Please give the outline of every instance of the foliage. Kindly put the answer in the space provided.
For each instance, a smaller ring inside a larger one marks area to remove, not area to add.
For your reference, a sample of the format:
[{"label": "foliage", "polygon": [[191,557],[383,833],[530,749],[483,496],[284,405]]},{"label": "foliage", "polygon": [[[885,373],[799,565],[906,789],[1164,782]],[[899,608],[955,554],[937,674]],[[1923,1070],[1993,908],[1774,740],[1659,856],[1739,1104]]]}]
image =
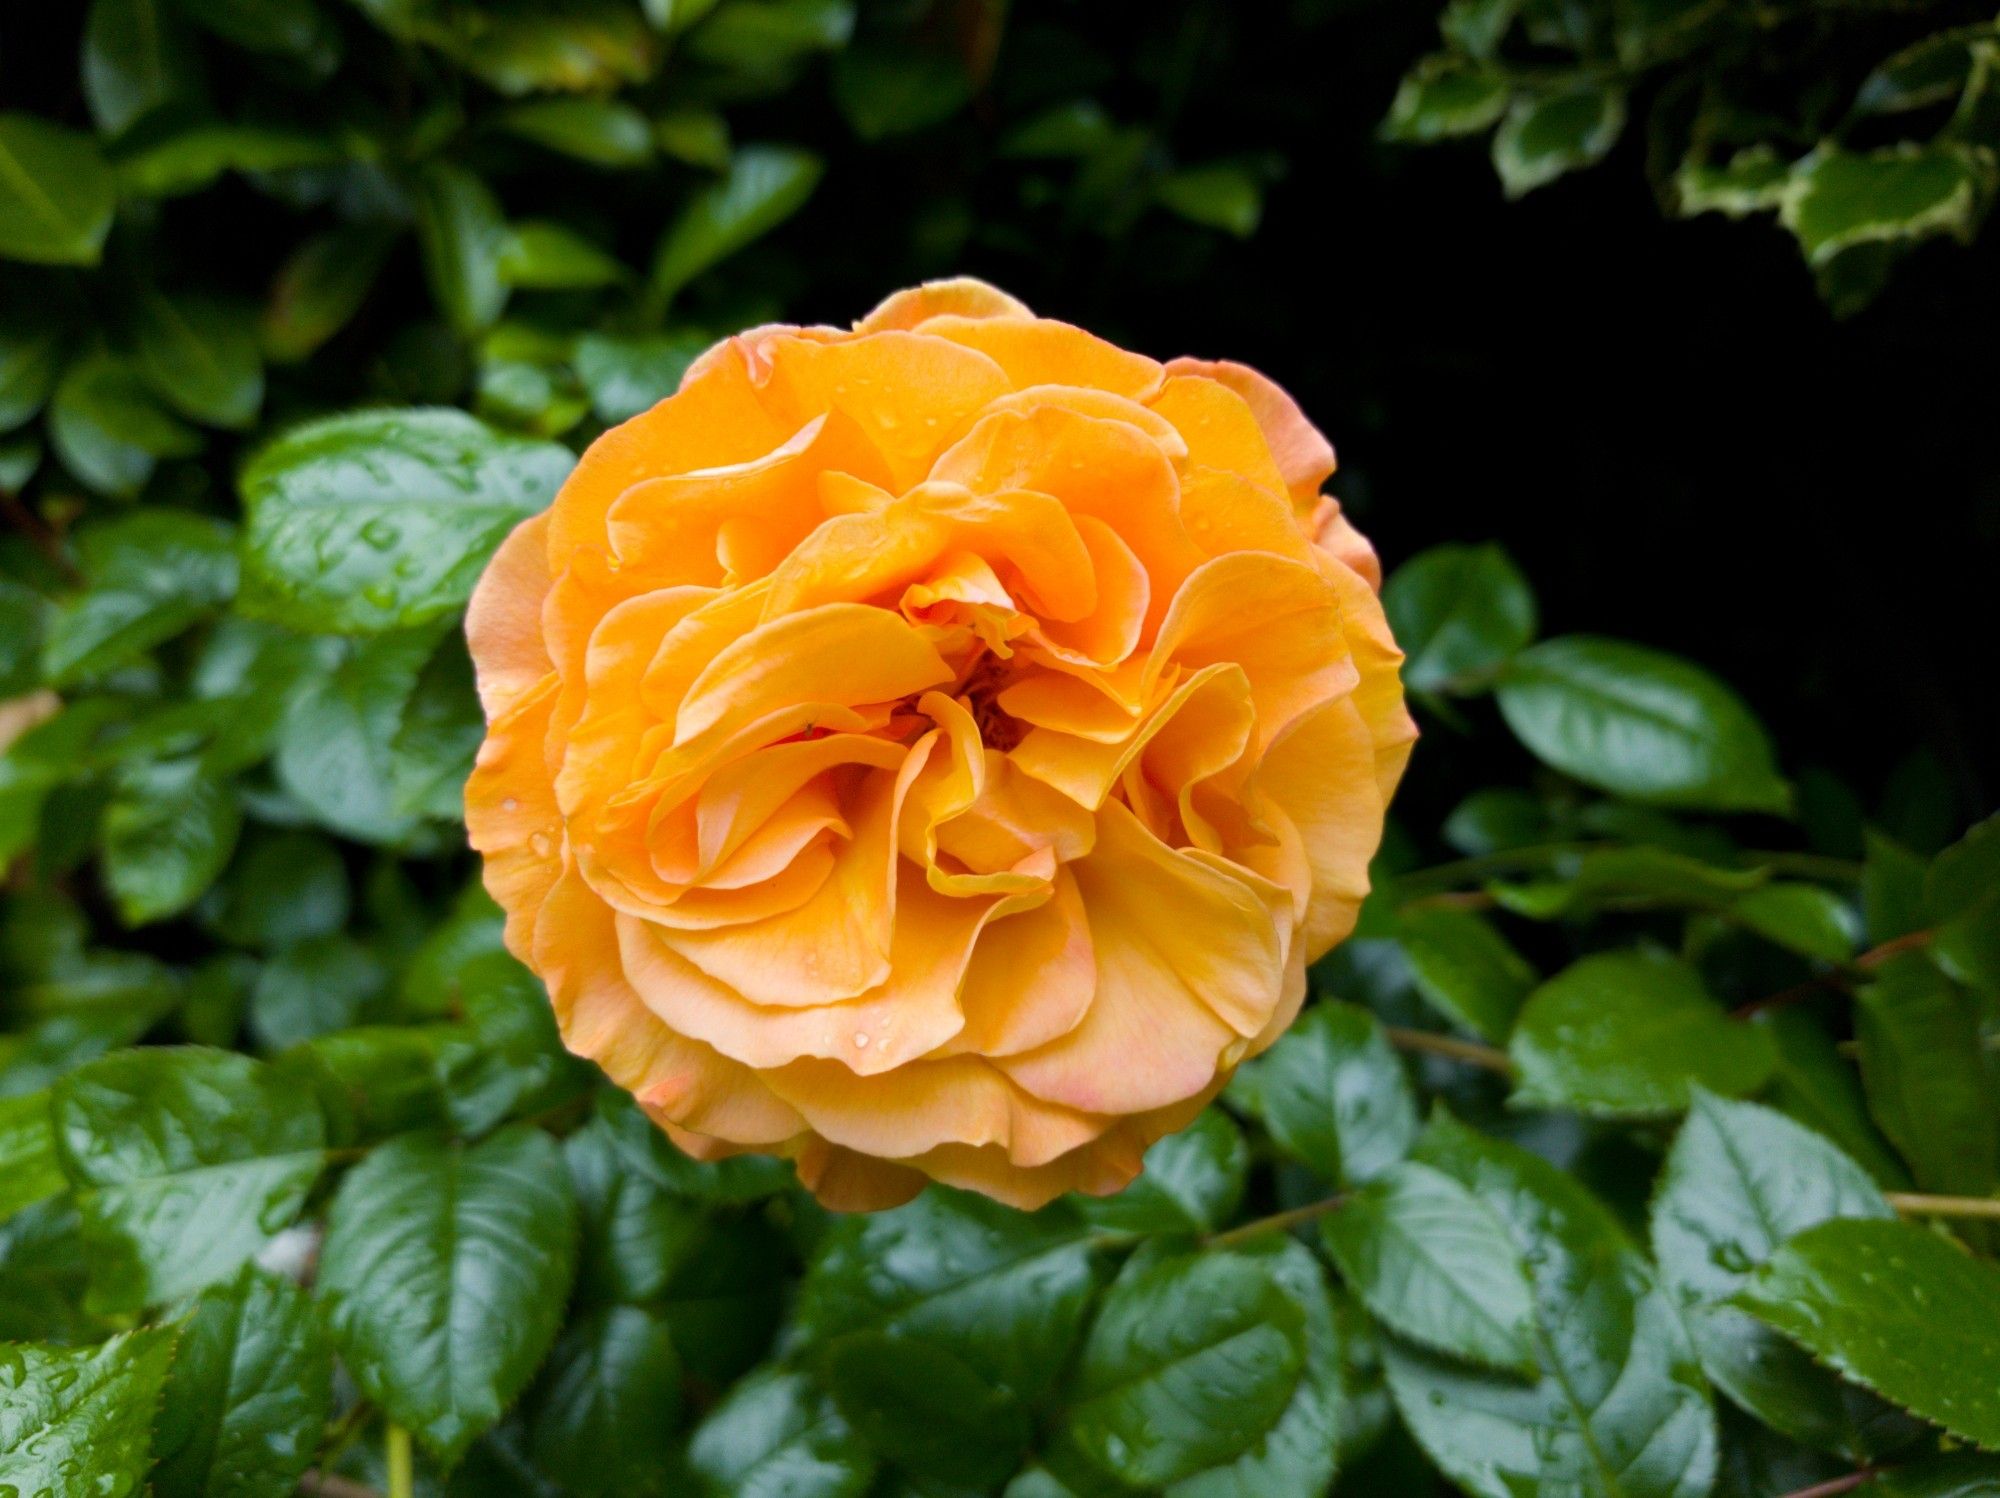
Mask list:
[{"label": "foliage", "polygon": [[[312,1467],[388,1493],[1215,1495],[1293,1493],[1769,1494],[1879,1464],[1884,1492],[1989,1491],[2000,1292],[1986,1223],[2000,1180],[1992,1041],[2000,1022],[2000,824],[1985,822],[1933,857],[1873,828],[1901,824],[1800,763],[1710,671],[1633,643],[1542,631],[1533,588],[1498,545],[1452,546],[1401,561],[1386,591],[1427,727],[1410,805],[1450,794],[1450,815],[1392,829],[1360,933],[1316,970],[1305,1016],[1121,1196],[1023,1215],[944,1189],[876,1218],[831,1219],[768,1160],[693,1163],[557,1043],[539,985],[506,955],[459,830],[459,787],[481,731],[457,624],[470,581],[511,521],[544,505],[583,441],[661,396],[715,332],[809,305],[841,152],[891,171],[912,140],[969,162],[927,218],[873,227],[916,269],[1096,236],[1184,266],[1256,227],[1273,162],[1128,108],[1118,80],[1063,72],[1062,30],[978,2],[858,9],[835,1],[93,0],[42,108],[0,118],[0,907],[0,1491],[283,1495]],[[1461,86],[1527,38],[1629,89],[1752,68],[1731,7],[1619,6],[1646,45],[1598,54],[1597,7],[1571,4],[1566,44],[1528,11],[1454,5],[1453,127],[1515,107]],[[1549,139],[1605,140],[1621,114],[1564,70],[1560,98],[1504,131],[1520,167]],[[1712,118],[1703,148],[1781,141],[1807,159],[1847,100],[1797,99],[1808,136]],[[1850,51],[1935,17],[1832,11],[1779,32]],[[1807,169],[1830,193],[1883,143],[1859,132]],[[1976,89],[1969,114],[1920,148],[1982,163]],[[1831,266],[1895,239],[1826,235]]]},{"label": "foliage", "polygon": [[1972,240],[2000,187],[2000,105],[1991,92],[2000,34],[1989,10],[1951,0],[1827,5],[1801,0],[1749,5],[1716,0],[1450,0],[1439,21],[1444,46],[1407,74],[1382,129],[1392,139],[1421,143],[1491,131],[1492,162],[1508,195],[1517,197],[1608,156],[1633,124],[1643,130],[1646,169],[1664,209],[1675,214],[1773,215],[1793,234],[1827,301],[1838,311],[1854,311],[1878,293],[1894,264],[1913,243],[1939,235]]}]

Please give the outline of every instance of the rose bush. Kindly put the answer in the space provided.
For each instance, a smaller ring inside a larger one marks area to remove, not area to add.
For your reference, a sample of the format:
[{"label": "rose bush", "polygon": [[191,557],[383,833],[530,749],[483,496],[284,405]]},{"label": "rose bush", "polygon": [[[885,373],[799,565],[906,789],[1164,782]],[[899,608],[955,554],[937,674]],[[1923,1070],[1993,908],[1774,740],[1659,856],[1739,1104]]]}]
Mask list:
[{"label": "rose bush", "polygon": [[1307,965],[1352,929],[1390,797],[1413,742],[1372,551],[1321,492],[1334,452],[1276,385],[1241,365],[1140,357],[963,279],[894,295],[851,330],[765,326],[721,343],[690,367],[678,393],[599,439],[546,512],[522,523],[498,552],[473,600],[466,627],[491,728],[467,792],[468,819],[514,952],[545,979],[567,1042],[631,1091],[684,1149],[706,1159],[748,1148],[785,1154],[828,1206],[872,1210],[908,1199],[928,1176],[1030,1207],[1070,1190],[1109,1194],[1136,1176],[1146,1146],[1194,1117],[1244,1058],[1269,1046],[1299,1012]]}]

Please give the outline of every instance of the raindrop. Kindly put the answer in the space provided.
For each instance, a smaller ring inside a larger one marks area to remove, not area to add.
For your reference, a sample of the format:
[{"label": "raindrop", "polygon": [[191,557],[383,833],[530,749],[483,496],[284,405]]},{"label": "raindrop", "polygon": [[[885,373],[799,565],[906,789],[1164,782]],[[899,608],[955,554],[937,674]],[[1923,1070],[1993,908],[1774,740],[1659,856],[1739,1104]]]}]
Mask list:
[{"label": "raindrop", "polygon": [[363,540],[369,545],[379,550],[386,550],[395,545],[402,537],[397,527],[383,519],[371,519],[362,528],[360,533]]}]

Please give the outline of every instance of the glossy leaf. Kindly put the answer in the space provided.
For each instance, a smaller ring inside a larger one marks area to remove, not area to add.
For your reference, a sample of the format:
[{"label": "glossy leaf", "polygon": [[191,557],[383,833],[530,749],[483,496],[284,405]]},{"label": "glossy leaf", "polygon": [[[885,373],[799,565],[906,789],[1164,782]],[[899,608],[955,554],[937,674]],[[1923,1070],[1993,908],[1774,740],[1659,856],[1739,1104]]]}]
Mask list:
[{"label": "glossy leaf", "polygon": [[1442,906],[1407,909],[1397,917],[1396,932],[1420,993],[1448,1019],[1490,1040],[1504,1042],[1513,1029],[1522,1006],[1538,980],[1532,968],[1489,922],[1470,912]]},{"label": "glossy leaf", "polygon": [[1464,693],[1482,690],[1508,659],[1531,643],[1537,630],[1537,605],[1529,585],[1502,547],[1490,543],[1482,546],[1446,545],[1427,550],[1397,568],[1383,590],[1383,603],[1406,658],[1402,673],[1405,684],[1416,691]]},{"label": "glossy leaf", "polygon": [[857,1498],[868,1490],[876,1465],[866,1447],[828,1399],[802,1375],[771,1369],[744,1381],[704,1419],[691,1437],[689,1462],[714,1498]]},{"label": "glossy leaf", "polygon": [[1376,1178],[1406,1156],[1419,1130],[1416,1103],[1403,1065],[1372,1016],[1357,1006],[1323,1001],[1309,1008],[1270,1052],[1244,1066],[1230,1085],[1229,1097],[1259,1117],[1279,1145],[1327,1179],[1355,1185]]},{"label": "glossy leaf", "polygon": [[529,1447],[537,1466],[575,1492],[640,1493],[657,1490],[660,1474],[674,1455],[681,1394],[681,1367],[667,1318],[656,1310],[635,1306],[608,1306],[576,1320],[558,1342],[530,1399]]},{"label": "glossy leaf", "polygon": [[0,258],[51,264],[92,265],[98,261],[114,213],[116,190],[112,172],[91,137],[28,114],[0,114]]},{"label": "glossy leaf", "polygon": [[1244,1194],[1250,1154],[1242,1133],[1223,1111],[1210,1108],[1186,1129],[1161,1139],[1147,1150],[1141,1176],[1116,1196],[1082,1203],[1087,1219],[1106,1229],[1140,1232],[1204,1232],[1218,1230],[1235,1215]]},{"label": "glossy leaf", "polygon": [[795,213],[813,193],[825,168],[819,158],[803,151],[773,146],[753,146],[738,150],[722,180],[698,192],[664,235],[654,254],[648,293],[654,307],[663,310],[689,281],[771,230]]},{"label": "glossy leaf", "polygon": [[136,1498],[145,1491],[152,1418],[174,1349],[175,1331],[164,1327],[128,1332],[92,1347],[0,1346],[0,1484],[24,1494],[89,1492],[95,1498]]}]

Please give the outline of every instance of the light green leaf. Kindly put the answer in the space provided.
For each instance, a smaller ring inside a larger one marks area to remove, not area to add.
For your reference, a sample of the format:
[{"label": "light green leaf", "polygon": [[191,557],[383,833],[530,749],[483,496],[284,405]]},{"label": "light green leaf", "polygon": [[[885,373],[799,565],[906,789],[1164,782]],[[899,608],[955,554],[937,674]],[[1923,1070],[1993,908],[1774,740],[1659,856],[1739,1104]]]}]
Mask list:
[{"label": "light green leaf", "polygon": [[1836,1220],[1821,1224],[1783,1244],[1736,1300],[1838,1371],[1972,1444],[2000,1450],[2000,1267],[1975,1257],[1924,1227],[1897,1221]]},{"label": "light green leaf", "polygon": [[589,393],[597,419],[612,424],[627,420],[675,392],[686,369],[709,346],[710,340],[697,333],[673,333],[656,335],[626,335],[586,334],[578,340],[573,358],[574,367]]},{"label": "light green leaf", "polygon": [[1432,1349],[1485,1366],[1534,1375],[1539,1368],[1533,1338],[1533,1304],[1520,1257],[1498,1220],[1469,1190],[1441,1171],[1407,1160],[1359,1190],[1322,1223],[1322,1237],[1342,1276],[1373,1314],[1399,1334]]},{"label": "light green leaf", "polygon": [[0,1099],[0,1222],[36,1202],[63,1191],[67,1183],[57,1158],[49,1095],[45,1092],[34,1092]]},{"label": "light green leaf", "polygon": [[291,1492],[315,1454],[332,1401],[332,1358],[305,1290],[248,1266],[232,1283],[203,1292],[181,1334],[154,1441],[160,1464],[153,1479],[156,1498],[254,1498]]},{"label": "light green leaf", "polygon": [[1725,162],[1709,163],[1691,159],[1683,162],[1673,178],[1678,211],[1685,216],[1715,211],[1734,218],[1779,208],[1791,178],[1792,164],[1766,145],[1735,151]]},{"label": "light green leaf", "polygon": [[1729,918],[1789,950],[1830,963],[1842,963],[1852,956],[1859,923],[1842,900],[1821,887],[1799,883],[1783,883],[1764,886],[1737,897],[1728,907]]},{"label": "light green leaf", "polygon": [[1517,737],[1542,761],[1586,784],[1637,801],[1711,811],[1781,811],[1789,805],[1790,789],[1777,773],[1769,740],[1750,710],[1719,680],[1689,663],[1633,644],[1587,636],[1564,636],[1532,647],[1510,661],[1497,686],[1501,711]]},{"label": "light green leaf", "polygon": [[491,553],[516,523],[546,507],[575,460],[559,445],[500,433],[460,411],[427,409],[365,411],[330,417],[294,429],[263,448],[243,471],[241,486],[245,507],[246,610],[297,628],[358,633],[405,629],[447,615],[463,605]]},{"label": "light green leaf", "polygon": [[1651,1240],[1665,1282],[1680,1301],[1707,1374],[1742,1407],[1794,1439],[1864,1461],[1907,1441],[1914,1433],[1907,1421],[1872,1397],[1843,1383],[1728,1301],[1787,1238],[1835,1217],[1888,1217],[1891,1211],[1865,1172],[1828,1142],[1779,1114],[1755,1104],[1728,1102],[1700,1092],[1669,1155],[1653,1202]]},{"label": "light green leaf", "polygon": [[1729,1097],[1754,1092],[1769,1077],[1775,1062],[1768,1034],[1725,1015],[1692,968],[1675,959],[1643,950],[1604,953],[1581,959],[1535,991],[1524,1008],[1508,1049],[1518,1068],[1517,1106],[1571,1108],[1595,1116],[1648,1118],[1684,1110],[1696,1085]]},{"label": "light green leaf", "polygon": [[172,1301],[228,1277],[296,1216],[323,1166],[324,1125],[316,1104],[285,1086],[279,1075],[245,1056],[193,1048],[132,1050],[99,1058],[61,1080],[51,1104],[64,1170],[74,1184],[91,1258],[90,1305],[98,1310],[130,1310]]},{"label": "light green leaf", "polygon": [[723,179],[697,193],[663,236],[654,255],[647,300],[655,312],[662,312],[692,279],[776,227],[800,208],[818,184],[824,169],[821,158],[800,150],[775,146],[747,146],[737,151]]},{"label": "light green leaf", "polygon": [[1271,1428],[1290,1403],[1300,1380],[1304,1351],[1304,1315],[1261,1262],[1242,1256],[1164,1255],[1133,1259],[1106,1295],[1080,1356],[1066,1414],[1068,1438],[1099,1467],[1133,1486],[1154,1489],[1236,1457]]},{"label": "light green leaf", "polygon": [[1910,954],[1881,966],[1874,981],[1857,993],[1854,1013],[1863,1080],[1872,1116],[1907,1161],[1922,1187],[1951,1194],[1986,1195],[2000,1185],[2000,1105],[1982,1047],[1978,1011],[1972,999],[1920,955]]},{"label": "light green leaf", "polygon": [[1906,142],[1860,154],[1825,145],[1795,168],[1781,206],[1781,220],[1797,237],[1810,265],[1824,269],[1843,253],[1861,245],[1912,241],[1942,233],[1969,241],[1990,203],[1996,179],[1991,152],[1952,141]]},{"label": "light green leaf", "polygon": [[116,194],[115,179],[92,137],[27,114],[0,114],[0,258],[50,264],[96,265],[113,218]]},{"label": "light green leaf", "polygon": [[625,266],[613,255],[564,225],[551,221],[525,221],[509,227],[499,252],[499,274],[508,285],[519,288],[547,290],[586,289],[617,284],[628,276]]},{"label": "light green leaf", "polygon": [[1323,1001],[1309,1007],[1289,1032],[1265,1055],[1243,1065],[1229,1086],[1229,1100],[1257,1116],[1280,1147],[1327,1179],[1353,1185],[1376,1178],[1406,1156],[1419,1131],[1416,1103],[1403,1065],[1372,1015],[1355,1005]]},{"label": "light green leaf", "polygon": [[1603,159],[1617,142],[1625,125],[1626,107],[1623,91],[1610,86],[1582,82],[1558,92],[1524,97],[1513,103],[1493,136],[1492,157],[1508,197],[1518,197],[1569,172]]},{"label": "light green leaf", "polygon": [[1154,185],[1154,194],[1160,205],[1186,221],[1245,239],[1255,233],[1263,212],[1263,189],[1256,175],[1242,167],[1224,163],[1186,168],[1164,174]]},{"label": "light green leaf", "polygon": [[1383,606],[1406,657],[1402,673],[1405,684],[1416,691],[1467,694],[1482,692],[1510,658],[1533,641],[1537,627],[1537,604],[1528,584],[1502,546],[1490,544],[1437,546],[1405,562],[1389,577],[1382,593]]},{"label": "light green leaf", "polygon": [[651,160],[654,152],[653,129],[645,115],[631,105],[613,99],[570,97],[533,99],[510,107],[497,116],[500,127],[556,152],[595,165],[616,168],[642,165]]},{"label": "light green leaf", "polygon": [[1449,1478],[1475,1498],[1517,1498],[1532,1491],[1561,1492],[1583,1498],[1704,1498],[1717,1470],[1717,1437],[1706,1386],[1674,1306],[1643,1257],[1629,1244],[1604,1207],[1570,1175],[1517,1147],[1488,1139],[1443,1116],[1427,1130],[1417,1157],[1470,1189],[1501,1221],[1527,1269],[1535,1306],[1536,1347],[1544,1372],[1534,1381],[1470,1368],[1396,1340],[1384,1347],[1390,1387],[1410,1432]]},{"label": "light green leaf", "polygon": [[0,1346],[0,1489],[33,1495],[88,1493],[94,1498],[136,1498],[145,1491],[153,1413],[174,1352],[174,1329],[163,1327],[120,1334],[94,1347]]},{"label": "light green leaf", "polygon": [[514,1125],[469,1148],[428,1133],[407,1135],[380,1147],[345,1178],[331,1208],[320,1264],[319,1292],[336,1345],[363,1392],[448,1464],[505,1412],[549,1349],[560,1323],[576,1260],[576,1209],[555,1143],[538,1130]]}]

